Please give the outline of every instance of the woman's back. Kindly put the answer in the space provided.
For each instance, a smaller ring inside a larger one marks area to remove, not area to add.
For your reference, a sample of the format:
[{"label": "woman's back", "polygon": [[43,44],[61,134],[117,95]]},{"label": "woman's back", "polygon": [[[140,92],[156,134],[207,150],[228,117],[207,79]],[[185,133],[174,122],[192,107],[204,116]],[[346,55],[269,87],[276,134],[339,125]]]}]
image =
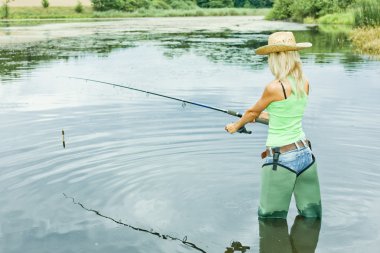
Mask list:
[{"label": "woman's back", "polygon": [[302,126],[302,120],[307,103],[308,99],[307,94],[297,94],[296,81],[293,77],[289,76],[288,79],[291,86],[291,92],[290,97],[286,95],[285,89],[283,89],[285,98],[283,100],[271,102],[267,108],[270,117],[269,124],[268,135],[267,139],[266,146],[273,147],[277,147],[286,145],[298,141],[296,140],[304,139],[305,135]]}]

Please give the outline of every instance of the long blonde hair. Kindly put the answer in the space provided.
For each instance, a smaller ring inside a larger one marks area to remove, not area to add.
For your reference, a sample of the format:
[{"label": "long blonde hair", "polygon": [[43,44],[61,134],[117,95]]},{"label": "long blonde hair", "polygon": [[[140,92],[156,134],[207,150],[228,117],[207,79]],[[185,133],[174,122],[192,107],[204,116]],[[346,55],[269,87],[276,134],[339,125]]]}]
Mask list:
[{"label": "long blonde hair", "polygon": [[302,68],[302,63],[298,51],[287,51],[283,52],[270,53],[268,61],[270,69],[273,74],[277,79],[284,82],[289,75],[295,78],[296,82],[297,96],[302,96],[306,95],[304,86],[306,79],[303,73]]}]

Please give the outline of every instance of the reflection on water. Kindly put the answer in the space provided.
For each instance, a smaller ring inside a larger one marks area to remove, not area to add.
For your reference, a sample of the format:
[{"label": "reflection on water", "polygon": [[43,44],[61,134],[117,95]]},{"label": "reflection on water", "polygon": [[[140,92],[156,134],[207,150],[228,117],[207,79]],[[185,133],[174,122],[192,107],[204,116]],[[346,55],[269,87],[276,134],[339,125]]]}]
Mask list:
[{"label": "reflection on water", "polygon": [[[261,33],[225,32],[202,32],[163,34],[115,32],[111,35],[99,32],[95,35],[49,41],[1,49],[0,123],[0,162],[1,166],[0,183],[0,252],[14,253],[75,252],[79,249],[85,252],[195,252],[194,248],[131,229],[82,209],[62,197],[63,192],[80,199],[85,205],[124,222],[149,231],[158,231],[193,243],[206,252],[217,253],[228,251],[265,252],[268,247],[280,247],[291,252],[297,249],[325,252],[378,252],[380,221],[375,218],[379,212],[380,176],[377,170],[380,109],[379,63],[352,53],[345,31],[328,31],[323,28],[295,32],[298,41],[311,41],[315,47],[302,53],[305,71],[311,82],[311,97],[304,121],[305,130],[312,141],[319,166],[322,197],[325,208],[322,224],[296,218],[289,234],[286,221],[267,222],[257,221],[261,161],[260,154],[264,148],[267,128],[260,124],[249,125],[252,135],[226,135],[223,125],[235,119],[224,114],[155,97],[115,88],[60,77],[76,76],[118,83],[241,112],[260,97],[264,84],[270,81],[271,75],[266,65],[266,57],[254,55],[252,48],[265,44],[270,31]],[[298,214],[292,203],[288,223]],[[62,147],[62,128],[66,147]]]},{"label": "reflection on water", "polygon": [[260,253],[270,253],[274,252],[289,253],[314,253],[317,247],[318,239],[321,226],[321,220],[319,219],[305,218],[297,215],[292,226],[289,235],[287,221],[283,219],[259,219],[260,247]]},{"label": "reflection on water", "polygon": [[[63,194],[66,199],[71,199],[74,204],[79,206],[83,209],[89,212],[95,213],[97,215],[103,218],[110,220],[115,223],[137,231],[150,234],[158,237],[162,239],[167,240],[169,239],[175,241],[180,241],[181,243],[194,249],[201,252],[206,253],[206,251],[200,248],[196,245],[193,243],[189,241],[187,241],[187,236],[186,236],[182,239],[165,234],[162,234],[151,229],[152,230],[143,229],[145,228],[136,227],[126,223],[121,220],[117,220],[111,217],[105,215],[96,210],[89,208],[85,206],[80,202],[77,202],[73,197],[67,196],[64,192]],[[244,247],[244,251],[248,247]],[[240,250],[241,247],[236,247]]]},{"label": "reflection on water", "polygon": [[[121,49],[135,46],[136,41],[160,41],[160,46],[165,49],[163,53],[168,58],[180,57],[191,52],[215,62],[243,65],[259,70],[265,68],[266,56],[255,56],[253,49],[266,44],[270,31],[258,33],[236,33],[229,31],[215,33],[203,32],[180,34],[176,33],[166,34],[158,34],[115,32],[111,36],[107,33],[98,33],[75,38],[60,39],[44,41],[37,44],[30,44],[14,45],[10,48],[4,48],[0,50],[0,75],[1,79],[19,76],[21,71],[36,68],[38,64],[49,61],[81,57],[92,53],[102,56],[106,56],[115,49]],[[363,63],[363,57],[352,54],[352,49],[347,36],[347,30],[334,29],[333,32],[327,32],[321,28],[315,27],[305,31],[294,31],[297,41],[310,41],[314,46],[307,51],[314,55],[313,62],[327,64],[333,62],[336,57],[330,53],[341,54],[340,60],[342,64],[348,68],[354,69],[356,65]]]}]

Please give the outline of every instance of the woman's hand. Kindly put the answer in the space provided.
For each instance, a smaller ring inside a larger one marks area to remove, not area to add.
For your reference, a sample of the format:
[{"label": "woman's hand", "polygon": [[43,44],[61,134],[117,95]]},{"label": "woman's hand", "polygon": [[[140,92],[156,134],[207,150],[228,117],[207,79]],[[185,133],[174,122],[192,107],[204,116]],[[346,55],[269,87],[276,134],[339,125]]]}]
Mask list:
[{"label": "woman's hand", "polygon": [[229,123],[231,124],[227,124],[225,127],[225,130],[231,134],[236,133],[234,132],[238,132],[236,131],[239,130],[239,129],[236,124],[237,123]]}]

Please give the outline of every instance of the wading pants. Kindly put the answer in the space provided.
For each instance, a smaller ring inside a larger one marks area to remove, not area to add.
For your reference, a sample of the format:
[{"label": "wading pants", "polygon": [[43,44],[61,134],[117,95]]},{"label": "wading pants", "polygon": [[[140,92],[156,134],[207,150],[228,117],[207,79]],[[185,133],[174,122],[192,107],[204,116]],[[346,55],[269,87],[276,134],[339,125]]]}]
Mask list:
[{"label": "wading pants", "polygon": [[262,166],[261,177],[261,190],[258,214],[260,218],[282,218],[286,219],[293,191],[299,215],[306,217],[314,217],[319,218],[322,214],[321,201],[319,183],[317,172],[317,164],[314,156],[312,156],[312,162],[307,167],[302,170],[297,172],[293,169],[279,163],[275,167],[273,163],[266,163]]}]

